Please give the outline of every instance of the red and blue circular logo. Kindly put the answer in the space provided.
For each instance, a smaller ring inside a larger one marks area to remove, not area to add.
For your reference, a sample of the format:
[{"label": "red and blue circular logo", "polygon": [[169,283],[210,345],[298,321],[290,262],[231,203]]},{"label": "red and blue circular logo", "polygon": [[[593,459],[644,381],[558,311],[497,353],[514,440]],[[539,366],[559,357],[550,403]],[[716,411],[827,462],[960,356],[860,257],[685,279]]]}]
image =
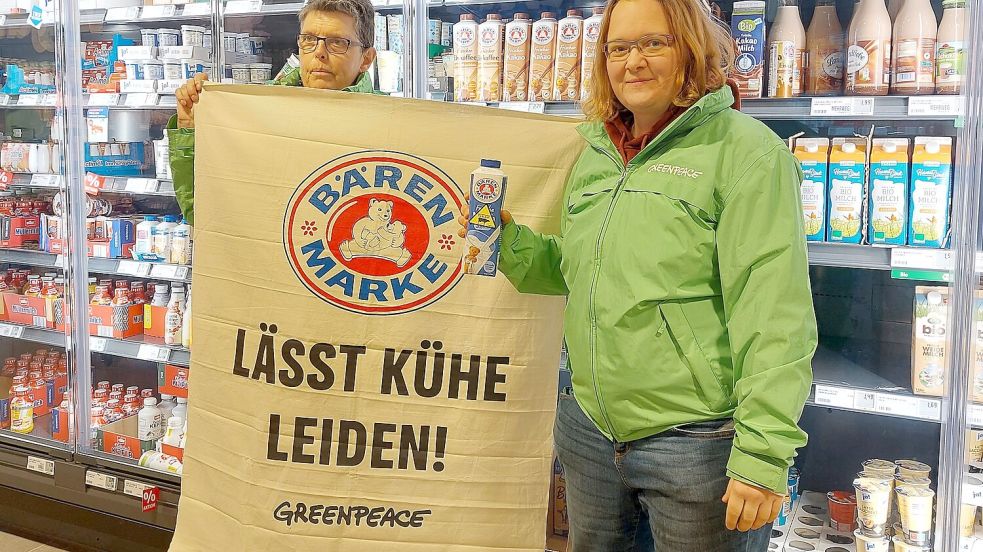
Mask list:
[{"label": "red and blue circular logo", "polygon": [[308,176],[291,197],[284,220],[283,240],[287,257],[295,273],[307,289],[328,303],[352,312],[374,315],[391,315],[411,312],[431,304],[449,292],[462,276],[462,243],[457,233],[460,228],[457,221],[465,196],[451,177],[433,164],[412,155],[388,151],[363,151],[340,157],[325,164]]}]

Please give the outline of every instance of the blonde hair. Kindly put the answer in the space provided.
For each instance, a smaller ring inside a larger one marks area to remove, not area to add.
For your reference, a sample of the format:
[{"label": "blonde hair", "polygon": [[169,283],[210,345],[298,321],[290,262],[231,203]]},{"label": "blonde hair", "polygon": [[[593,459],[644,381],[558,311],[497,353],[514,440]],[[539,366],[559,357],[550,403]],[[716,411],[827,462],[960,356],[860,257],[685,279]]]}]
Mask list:
[{"label": "blonde hair", "polygon": [[[674,83],[679,92],[673,101],[673,105],[688,108],[709,92],[719,89],[726,84],[727,74],[734,59],[734,43],[729,27],[708,12],[704,2],[697,0],[658,0],[665,10],[670,30],[675,39],[671,47],[678,53],[683,70],[678,72]],[[615,96],[608,74],[603,45],[608,39],[611,16],[616,5],[629,0],[608,0],[596,48],[596,62],[587,84],[588,99],[583,103],[583,111],[590,120],[607,121],[626,109]]]}]

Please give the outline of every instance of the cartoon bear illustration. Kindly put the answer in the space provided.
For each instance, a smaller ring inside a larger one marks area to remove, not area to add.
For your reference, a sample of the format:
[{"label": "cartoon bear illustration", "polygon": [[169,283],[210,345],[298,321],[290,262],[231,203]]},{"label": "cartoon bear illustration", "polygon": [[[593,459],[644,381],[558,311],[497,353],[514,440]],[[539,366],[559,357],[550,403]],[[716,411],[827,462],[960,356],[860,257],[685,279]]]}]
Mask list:
[{"label": "cartoon bear illustration", "polygon": [[361,257],[374,257],[386,259],[395,263],[399,268],[404,266],[410,261],[411,253],[403,247],[405,240],[406,225],[400,221],[391,220],[394,206],[393,201],[385,201],[373,198],[369,203],[367,215],[355,223],[352,228],[352,239],[341,243],[340,250],[345,260]]}]

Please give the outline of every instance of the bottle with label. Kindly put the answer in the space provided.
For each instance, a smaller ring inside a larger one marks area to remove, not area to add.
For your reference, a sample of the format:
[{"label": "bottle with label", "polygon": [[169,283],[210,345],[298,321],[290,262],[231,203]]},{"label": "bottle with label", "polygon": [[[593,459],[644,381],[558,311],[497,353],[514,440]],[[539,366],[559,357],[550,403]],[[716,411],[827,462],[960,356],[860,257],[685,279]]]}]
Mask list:
[{"label": "bottle with label", "polygon": [[186,265],[191,264],[192,228],[183,217],[181,222],[173,229],[172,234],[170,258],[169,262],[173,264]]},{"label": "bottle with label", "polygon": [[168,285],[160,283],[154,286],[154,293],[151,302],[151,306],[160,307],[166,307],[170,297],[169,292]]},{"label": "bottle with label", "polygon": [[809,94],[817,96],[832,96],[842,93],[844,64],[843,47],[843,31],[836,10],[835,0],[819,0],[806,36],[807,50],[807,63],[805,89]]},{"label": "bottle with label", "polygon": [[167,426],[162,443],[169,446],[178,447],[180,446],[183,430],[184,420],[181,418],[172,416],[167,418]]},{"label": "bottle with label", "polygon": [[455,62],[454,68],[455,101],[464,102],[477,100],[478,86],[478,58],[479,54],[478,33],[478,24],[473,14],[462,14],[459,23],[455,24],[453,29]]},{"label": "bottle with label", "polygon": [[506,25],[505,34],[504,83],[503,101],[525,101],[528,93],[528,74],[530,61],[532,20],[527,13],[517,13],[512,21]]},{"label": "bottle with label", "polygon": [[185,306],[185,296],[184,289],[182,284],[174,284],[169,302],[168,303],[164,321],[165,327],[164,342],[168,345],[181,345],[181,340]]},{"label": "bottle with label", "polygon": [[143,441],[160,439],[163,435],[162,414],[160,410],[157,406],[157,400],[152,397],[143,399],[143,406],[138,415],[138,438]]},{"label": "bottle with label", "polygon": [[186,428],[187,414],[187,399],[180,397],[176,399],[178,405],[173,409],[172,416],[180,418],[184,422]]},{"label": "bottle with label", "polygon": [[557,22],[553,13],[549,12],[544,12],[541,19],[533,24],[532,31],[531,62],[529,80],[529,92],[528,96],[530,101],[550,101],[554,99],[553,92],[553,79],[555,66]]},{"label": "bottle with label", "polygon": [[802,74],[804,54],[806,46],[806,33],[799,14],[798,0],[781,0],[776,18],[772,26],[768,43],[769,54],[768,97],[778,97],[782,98],[795,97],[802,94]]},{"label": "bottle with label", "polygon": [[883,96],[889,94],[891,81],[892,24],[890,16],[883,0],[860,0],[855,7],[853,18],[847,32],[847,45],[846,80],[845,92],[849,95]]},{"label": "bottle with label", "polygon": [[191,330],[192,308],[192,296],[191,291],[189,288],[187,301],[182,324],[182,346],[188,349],[191,349]]},{"label": "bottle with label", "polygon": [[147,255],[153,252],[153,228],[159,224],[158,217],[153,215],[144,216],[144,220],[136,226],[136,240],[133,250],[134,258],[141,259],[143,255]]},{"label": "bottle with label", "polygon": [[588,84],[592,76],[596,60],[598,57],[598,44],[605,7],[596,7],[592,9],[592,15],[584,23],[582,58],[581,85],[581,101],[587,100],[588,90]]},{"label": "bottle with label", "polygon": [[169,419],[173,414],[173,409],[177,406],[173,396],[166,394],[162,393],[160,402],[158,406],[162,413],[163,419]]},{"label": "bottle with label", "polygon": [[478,87],[478,100],[485,102],[497,102],[502,100],[501,88],[503,64],[503,23],[500,14],[490,14],[485,22],[479,26],[478,35],[479,50]]},{"label": "bottle with label", "polygon": [[893,65],[892,94],[915,95],[931,94],[935,93],[936,54],[938,26],[930,0],[907,0],[895,19],[893,42],[894,57]]},{"label": "bottle with label", "polygon": [[152,228],[152,253],[165,262],[169,259],[172,239],[173,239],[173,230],[177,225],[177,217],[170,215],[163,217],[163,222]]},{"label": "bottle with label", "polygon": [[966,0],[943,0],[944,14],[938,30],[937,41],[936,66],[936,94],[961,94],[966,75],[966,45],[965,40]]},{"label": "bottle with label", "polygon": [[10,427],[13,432],[24,434],[30,434],[34,429],[34,404],[30,397],[30,389],[26,386],[21,385],[13,389],[13,398],[10,403]]},{"label": "bottle with label", "polygon": [[584,21],[580,10],[572,9],[567,11],[567,17],[558,23],[554,83],[554,98],[559,101],[579,101],[580,97],[581,60],[583,41],[583,29]]}]

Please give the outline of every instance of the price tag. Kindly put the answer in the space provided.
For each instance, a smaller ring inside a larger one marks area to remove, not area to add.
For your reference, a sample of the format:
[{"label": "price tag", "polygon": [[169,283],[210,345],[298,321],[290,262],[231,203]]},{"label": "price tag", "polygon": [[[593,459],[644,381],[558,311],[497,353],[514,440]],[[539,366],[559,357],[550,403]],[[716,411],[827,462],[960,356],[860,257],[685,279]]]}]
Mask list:
[{"label": "price tag", "polygon": [[40,99],[41,105],[46,106],[57,106],[57,94],[42,94]]},{"label": "price tag", "polygon": [[891,256],[891,266],[894,268],[907,268],[941,270],[952,270],[954,267],[954,261],[952,251],[948,250],[924,248],[893,248]]},{"label": "price tag", "polygon": [[144,490],[152,488],[153,486],[131,480],[124,480],[123,494],[137,498],[142,498]]},{"label": "price tag", "polygon": [[121,260],[118,264],[116,272],[119,274],[124,275],[137,276],[141,266],[143,263],[138,262],[134,261],[125,260]]},{"label": "price tag", "polygon": [[53,476],[55,471],[55,466],[54,461],[47,459],[30,456],[29,455],[27,463],[27,469],[33,471],[44,474],[49,476]]},{"label": "price tag", "polygon": [[909,98],[908,107],[908,116],[949,116],[956,117],[965,115],[965,108],[966,102],[964,96],[914,96]]},{"label": "price tag", "polygon": [[118,477],[93,471],[86,471],[86,485],[114,492],[118,489]]},{"label": "price tag", "polygon": [[98,195],[100,191],[104,190],[106,186],[106,177],[101,175],[97,175],[93,173],[87,172],[84,181],[84,188],[86,193],[92,195]]},{"label": "price tag", "polygon": [[176,279],[185,280],[188,278],[189,268],[184,266],[177,268],[175,275]]},{"label": "price tag", "polygon": [[61,182],[60,175],[50,174],[33,174],[31,180],[30,186],[35,187],[59,187]]},{"label": "price tag", "polygon": [[128,178],[126,182],[125,191],[136,193],[155,193],[158,188],[158,182],[156,179],[138,178]]},{"label": "price tag", "polygon": [[941,401],[928,399],[919,399],[919,406],[917,412],[919,417],[926,420],[937,421],[941,421],[942,414],[941,413]]},{"label": "price tag", "polygon": [[107,340],[100,337],[90,336],[90,340],[89,342],[90,348],[90,352],[95,352],[100,353],[105,352],[106,348]]},{"label": "price tag", "polygon": [[815,400],[816,404],[820,405],[850,409],[854,408],[855,398],[855,390],[821,385],[815,385]]},{"label": "price tag", "polygon": [[875,398],[875,408],[877,412],[887,414],[909,417],[915,415],[918,411],[918,400],[913,397],[885,394],[877,394]]},{"label": "price tag", "polygon": [[866,412],[875,412],[875,393],[867,391],[856,390],[855,395],[853,409]]},{"label": "price tag", "polygon": [[24,332],[24,327],[22,326],[7,324],[0,324],[0,337],[6,337],[18,339],[22,337]]},{"label": "price tag", "polygon": [[983,428],[983,406],[975,404],[970,404],[967,415],[967,423],[975,427]]},{"label": "price tag", "polygon": [[133,107],[156,106],[158,99],[158,95],[154,93],[129,93],[124,101],[124,105],[128,107]]},{"label": "price tag", "polygon": [[874,115],[874,99],[865,97],[844,97],[822,98],[812,98],[811,104],[810,115],[816,117],[870,116]]},{"label": "price tag", "polygon": [[127,7],[109,8],[106,14],[105,21],[131,21],[137,19],[140,13],[140,6],[133,6],[131,7]]},{"label": "price tag", "polygon": [[110,93],[94,93],[89,95],[88,106],[118,106],[120,94]]},{"label": "price tag", "polygon": [[66,260],[64,256],[60,254],[56,256],[55,261],[55,266],[62,269],[65,269],[66,264]]},{"label": "price tag", "polygon": [[[119,82],[119,89],[121,93],[133,95],[146,94],[152,94],[157,92],[157,80],[146,80],[124,79]],[[125,105],[132,105],[128,97],[124,102]],[[145,104],[145,102],[134,105],[140,106]]]},{"label": "price tag", "polygon": [[146,5],[144,6],[140,15],[140,19],[156,19],[169,18],[174,16],[176,12],[176,6],[172,4],[167,5]]},{"label": "price tag", "polygon": [[4,105],[5,106],[10,104],[10,96],[6,94],[0,94],[0,105]]},{"label": "price tag", "polygon": [[137,357],[142,360],[158,362],[166,362],[169,358],[171,352],[170,349],[147,344],[141,344],[138,352]]},{"label": "price tag", "polygon": [[210,2],[195,2],[184,5],[183,16],[205,16],[210,15],[211,11],[210,10],[211,7]]},{"label": "price tag", "polygon": [[14,175],[12,172],[3,170],[4,171],[0,171],[0,190],[8,190],[10,186],[12,186],[14,182]]},{"label": "price tag", "polygon": [[0,15],[0,26],[4,26],[6,23],[6,15]]},{"label": "price tag", "polygon": [[160,105],[163,106],[176,106],[176,98],[173,97],[174,92],[183,85],[186,81],[172,80],[162,80],[158,82],[157,91],[161,94],[167,94],[171,96],[170,98],[161,98]]},{"label": "price tag", "polygon": [[231,0],[226,3],[225,12],[227,14],[235,14],[258,13],[262,11],[263,4],[262,0]]},{"label": "price tag", "polygon": [[17,106],[36,106],[40,105],[40,94],[22,94],[18,96]]},{"label": "price tag", "polygon": [[545,109],[545,102],[503,102],[498,105],[503,109],[531,113],[544,113]]},{"label": "price tag", "polygon": [[177,279],[177,271],[178,267],[174,265],[168,265],[163,264],[159,265],[155,265],[149,276],[153,278],[173,279]]},{"label": "price tag", "polygon": [[143,490],[142,495],[142,512],[148,512],[155,511],[158,505],[160,493],[159,487],[151,487]]}]

